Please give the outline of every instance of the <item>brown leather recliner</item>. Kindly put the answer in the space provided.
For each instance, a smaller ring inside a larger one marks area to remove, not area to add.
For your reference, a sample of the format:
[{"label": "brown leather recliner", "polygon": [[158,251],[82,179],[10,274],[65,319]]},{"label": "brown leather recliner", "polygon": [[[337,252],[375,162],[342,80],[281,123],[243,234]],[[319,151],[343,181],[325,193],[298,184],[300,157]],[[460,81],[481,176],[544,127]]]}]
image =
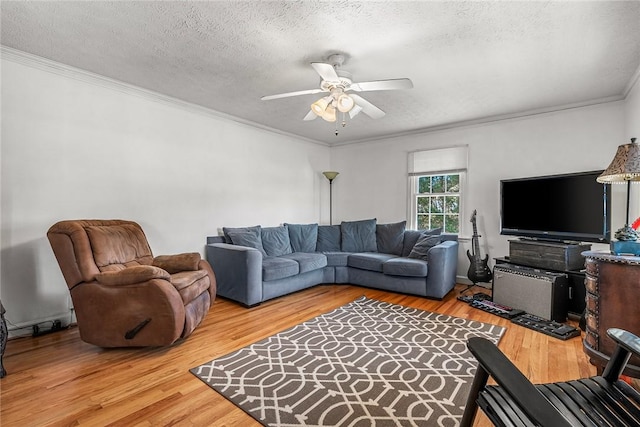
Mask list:
[{"label": "brown leather recliner", "polygon": [[86,342],[102,347],[165,346],[190,335],[205,317],[216,296],[216,281],[211,265],[197,253],[189,253],[154,257],[143,231],[136,222],[121,220],[70,220],[56,223],[48,230],[47,235],[72,297],[81,339]]}]

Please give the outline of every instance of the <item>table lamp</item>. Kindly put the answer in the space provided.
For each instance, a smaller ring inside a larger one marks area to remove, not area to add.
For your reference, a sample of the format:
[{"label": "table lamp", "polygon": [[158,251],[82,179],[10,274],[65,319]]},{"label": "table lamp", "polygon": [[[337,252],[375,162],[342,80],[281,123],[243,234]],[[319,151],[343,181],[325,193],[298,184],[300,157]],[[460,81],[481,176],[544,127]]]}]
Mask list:
[{"label": "table lamp", "polygon": [[604,184],[623,183],[627,183],[626,218],[625,226],[616,231],[614,235],[617,240],[611,242],[611,252],[617,255],[624,254],[628,254],[640,256],[640,242],[638,242],[640,236],[636,230],[629,225],[630,186],[632,181],[640,181],[640,146],[635,142],[637,138],[631,138],[631,144],[619,145],[615,156],[608,168],[597,178],[597,181]]}]

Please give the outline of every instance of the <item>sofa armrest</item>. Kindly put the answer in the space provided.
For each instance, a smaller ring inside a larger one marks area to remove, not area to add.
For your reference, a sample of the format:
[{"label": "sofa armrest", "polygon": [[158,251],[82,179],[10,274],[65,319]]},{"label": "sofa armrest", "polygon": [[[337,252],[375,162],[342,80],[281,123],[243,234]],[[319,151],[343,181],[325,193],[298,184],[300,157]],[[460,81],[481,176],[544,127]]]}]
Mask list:
[{"label": "sofa armrest", "polygon": [[427,254],[428,269],[427,280],[427,295],[436,298],[443,298],[455,285],[456,281],[458,258],[458,242],[454,240],[446,240],[430,249]]},{"label": "sofa armrest", "polygon": [[171,280],[170,274],[166,271],[160,268],[146,265],[129,267],[118,271],[113,271],[100,273],[95,276],[96,281],[100,284],[110,286],[117,286],[137,284],[148,281],[152,279],[163,279],[169,281]]},{"label": "sofa armrest", "polygon": [[173,255],[166,255],[156,256],[153,260],[152,265],[160,268],[172,274],[184,271],[195,271],[199,269],[199,263],[201,259],[200,253],[194,252],[192,253],[185,253]]},{"label": "sofa armrest", "polygon": [[242,246],[223,243],[206,244],[206,257],[216,275],[217,287],[217,295],[231,299],[247,306],[253,306],[262,302],[263,295],[262,288],[262,253],[256,249]]}]

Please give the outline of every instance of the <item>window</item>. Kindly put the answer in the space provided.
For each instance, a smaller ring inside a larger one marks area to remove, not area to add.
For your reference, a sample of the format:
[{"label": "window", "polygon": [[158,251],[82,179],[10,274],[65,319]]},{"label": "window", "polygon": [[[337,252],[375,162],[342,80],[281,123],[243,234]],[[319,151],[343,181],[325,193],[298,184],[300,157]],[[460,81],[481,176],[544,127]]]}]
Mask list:
[{"label": "window", "polygon": [[460,173],[454,174],[430,175],[416,177],[418,190],[416,194],[416,219],[417,229],[430,229],[442,227],[444,232],[458,234],[460,231],[460,223],[459,219],[460,211]]},{"label": "window", "polygon": [[424,151],[410,153],[409,158],[410,212],[409,225],[415,229],[429,229],[442,227],[444,232],[448,233],[461,234],[464,222],[460,221],[463,204],[463,194],[467,160],[467,147],[454,147],[450,148]]}]

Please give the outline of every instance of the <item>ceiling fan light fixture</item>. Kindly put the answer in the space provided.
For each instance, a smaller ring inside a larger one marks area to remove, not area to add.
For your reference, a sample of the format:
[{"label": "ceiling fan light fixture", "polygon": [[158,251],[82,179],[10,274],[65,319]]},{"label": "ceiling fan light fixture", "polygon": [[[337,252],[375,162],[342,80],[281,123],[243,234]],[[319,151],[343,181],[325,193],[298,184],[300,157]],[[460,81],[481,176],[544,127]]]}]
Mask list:
[{"label": "ceiling fan light fixture", "polygon": [[338,110],[341,112],[345,113],[350,111],[354,106],[355,105],[355,101],[348,95],[343,93],[337,98],[337,102],[336,102]]},{"label": "ceiling fan light fixture", "polygon": [[329,105],[324,111],[324,113],[320,116],[326,121],[331,122],[335,122],[336,120],[336,109],[331,105]]},{"label": "ceiling fan light fixture", "polygon": [[327,109],[328,106],[331,99],[331,97],[324,97],[319,99],[315,102],[311,104],[311,110],[317,115],[321,117],[323,117],[323,115]]}]

